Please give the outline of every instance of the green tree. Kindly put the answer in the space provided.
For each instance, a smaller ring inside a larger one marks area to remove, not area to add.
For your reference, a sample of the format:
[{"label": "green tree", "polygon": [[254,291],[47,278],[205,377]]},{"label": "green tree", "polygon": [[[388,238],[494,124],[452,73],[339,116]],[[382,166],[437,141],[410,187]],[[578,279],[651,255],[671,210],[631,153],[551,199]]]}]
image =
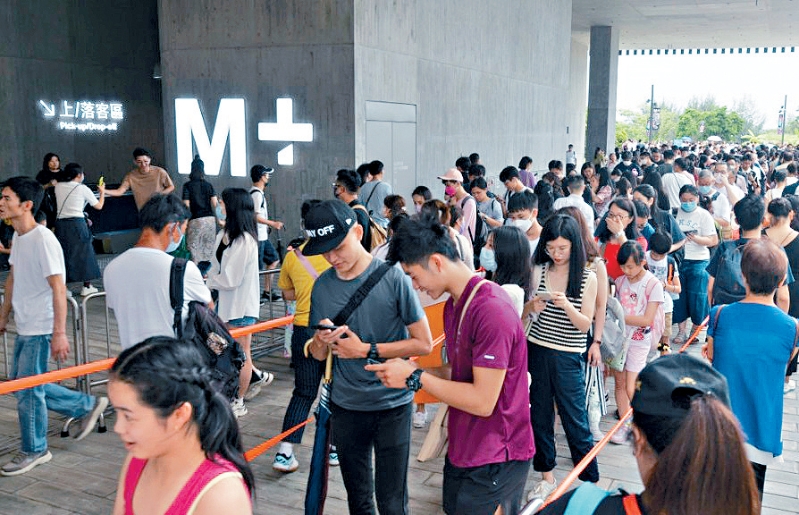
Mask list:
[{"label": "green tree", "polygon": [[[730,111],[725,107],[717,106],[710,110],[700,110],[690,106],[679,116],[677,132],[681,136],[688,136],[696,140],[715,135],[720,137],[726,141],[738,141],[743,133],[746,122],[738,113]],[[705,127],[704,132],[699,132],[703,121]]]},{"label": "green tree", "polygon": [[[621,110],[616,124],[616,142],[618,146],[628,139],[634,139],[640,141],[648,141],[647,125],[647,121],[650,115],[650,107],[648,103],[643,103],[637,110]],[[670,141],[676,137],[679,114],[671,104],[665,103],[660,104],[660,125],[658,130],[652,133],[652,139],[654,142],[661,141]]]}]

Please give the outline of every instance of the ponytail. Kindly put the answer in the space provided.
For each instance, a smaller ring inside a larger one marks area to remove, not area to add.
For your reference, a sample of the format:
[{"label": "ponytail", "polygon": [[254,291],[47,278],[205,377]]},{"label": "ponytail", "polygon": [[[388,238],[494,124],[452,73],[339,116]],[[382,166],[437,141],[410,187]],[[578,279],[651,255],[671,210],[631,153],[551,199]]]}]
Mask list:
[{"label": "ponytail", "polygon": [[[739,424],[730,410],[715,397],[705,395],[692,398],[687,416],[679,422],[679,426],[670,442],[658,453],[657,461],[645,483],[643,499],[650,513],[661,515],[687,515],[700,513],[704,515],[754,515],[760,513],[759,498],[753,470],[745,452],[743,436]],[[657,426],[663,427],[665,421],[637,414],[633,421],[642,431],[656,453],[663,442]]]},{"label": "ponytail", "polygon": [[253,473],[245,458],[238,423],[230,408],[229,404],[220,393],[212,389],[205,391],[211,393],[205,397],[208,401],[208,408],[204,420],[198,421],[201,446],[205,453],[207,458],[213,460],[218,455],[231,462],[240,472],[249,491],[254,499],[255,493],[255,482]]}]

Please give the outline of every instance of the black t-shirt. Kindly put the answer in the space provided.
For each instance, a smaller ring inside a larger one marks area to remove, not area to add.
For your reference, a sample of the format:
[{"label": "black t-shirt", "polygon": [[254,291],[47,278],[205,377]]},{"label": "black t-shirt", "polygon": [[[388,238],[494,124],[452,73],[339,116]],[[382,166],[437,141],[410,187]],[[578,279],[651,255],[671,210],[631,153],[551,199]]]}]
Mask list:
[{"label": "black t-shirt", "polygon": [[356,199],[349,203],[349,206],[353,208],[358,222],[364,229],[363,236],[361,241],[362,245],[367,251],[371,252],[371,243],[370,220],[369,216],[366,210],[361,208],[355,209],[354,206],[359,205],[364,206],[360,201]]},{"label": "black t-shirt", "polygon": [[195,180],[184,184],[182,195],[183,200],[189,200],[190,204],[191,219],[214,216],[214,212],[211,203],[211,197],[216,196],[213,186],[209,183],[203,180]]},{"label": "black t-shirt", "polygon": [[[621,493],[606,497],[599,505],[593,513],[595,515],[625,515],[626,513],[623,504],[623,497],[628,494],[622,490]],[[559,498],[543,510],[539,512],[539,515],[560,515],[566,512],[569,501],[576,490],[572,490]],[[643,504],[640,495],[635,495],[641,515],[649,515]]]},{"label": "black t-shirt", "polygon": [[36,181],[43,186],[48,185],[51,181],[55,180],[60,182],[61,176],[63,175],[63,171],[59,169],[58,171],[52,172],[48,169],[43,169],[38,172],[35,178]]}]

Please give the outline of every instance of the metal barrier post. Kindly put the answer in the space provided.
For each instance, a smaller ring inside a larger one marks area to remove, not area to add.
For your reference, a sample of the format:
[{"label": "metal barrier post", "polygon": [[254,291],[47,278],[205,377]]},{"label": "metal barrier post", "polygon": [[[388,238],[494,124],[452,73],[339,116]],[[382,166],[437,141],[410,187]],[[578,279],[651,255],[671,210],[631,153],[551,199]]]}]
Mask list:
[{"label": "metal barrier post", "polygon": [[[79,365],[86,362],[87,356],[82,353],[81,344],[81,322],[79,308],[77,301],[71,296],[67,295],[67,303],[72,309],[72,319],[75,360],[75,365]],[[86,377],[78,377],[76,380],[76,389],[88,393],[84,384],[87,379]]]},{"label": "metal barrier post", "polygon": [[[275,338],[274,333],[270,331],[265,337],[267,341],[266,345],[264,346],[266,350],[265,353],[270,353],[276,349]],[[267,276],[271,280],[270,276],[275,275],[280,273],[280,268],[268,270],[259,271],[259,285]],[[274,303],[271,298],[267,300],[268,304],[268,319],[275,319]],[[277,316],[282,316],[286,313],[281,313]],[[255,350],[253,347],[253,354],[255,354]],[[263,351],[263,348],[259,349]],[[261,355],[260,351],[258,355]]]},{"label": "metal barrier post", "polygon": [[527,503],[522,509],[519,513],[519,515],[531,515],[537,513],[542,507],[544,503],[544,499],[536,498]]},{"label": "metal barrier post", "polygon": [[[8,345],[7,334],[5,331],[3,334],[4,360],[5,379],[10,379],[9,372],[9,368]],[[0,294],[0,304],[4,303],[4,290]]]},{"label": "metal barrier post", "polygon": [[[90,359],[90,328],[88,320],[88,302],[96,298],[103,298],[107,295],[104,291],[91,294],[83,298],[81,305],[81,314],[83,326],[82,337],[82,345],[84,354],[88,363]],[[110,338],[110,333],[109,312],[106,304],[105,308],[106,322],[105,320],[106,332],[106,338],[107,358],[112,357]],[[92,387],[107,383],[107,379],[103,379],[95,381],[91,381],[90,376],[86,376],[86,393],[90,395]]]}]

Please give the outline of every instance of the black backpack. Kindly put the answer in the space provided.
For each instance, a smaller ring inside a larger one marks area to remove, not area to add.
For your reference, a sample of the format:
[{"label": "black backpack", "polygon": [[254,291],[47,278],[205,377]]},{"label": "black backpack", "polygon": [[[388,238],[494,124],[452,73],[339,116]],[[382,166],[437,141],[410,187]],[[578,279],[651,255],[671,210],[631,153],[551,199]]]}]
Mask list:
[{"label": "black backpack", "polygon": [[[482,249],[486,245],[488,231],[485,223],[481,218],[476,199],[471,196],[467,196],[461,201],[460,206],[462,213],[466,202],[470,199],[474,200],[475,204],[475,234],[471,234],[471,228],[468,228],[469,234],[472,241],[473,248],[474,264],[475,268],[479,268],[479,256]],[[491,202],[495,201],[493,198]]]},{"label": "black backpack", "polygon": [[726,304],[730,304],[742,300],[746,295],[746,290],[741,269],[741,259],[744,244],[739,240],[724,242],[718,247],[717,252],[720,252],[718,265],[714,279],[714,283],[712,292],[713,300],[713,305]]},{"label": "black backpack", "polygon": [[181,323],[182,308],[184,301],[184,277],[186,266],[186,259],[174,258],[170,270],[170,303],[174,311],[173,327],[178,339],[193,343],[208,357],[212,370],[211,384],[230,401],[238,396],[240,370],[248,358],[236,340],[231,336],[224,323],[213,310],[201,302],[193,301],[189,302],[187,318],[185,324]]}]

